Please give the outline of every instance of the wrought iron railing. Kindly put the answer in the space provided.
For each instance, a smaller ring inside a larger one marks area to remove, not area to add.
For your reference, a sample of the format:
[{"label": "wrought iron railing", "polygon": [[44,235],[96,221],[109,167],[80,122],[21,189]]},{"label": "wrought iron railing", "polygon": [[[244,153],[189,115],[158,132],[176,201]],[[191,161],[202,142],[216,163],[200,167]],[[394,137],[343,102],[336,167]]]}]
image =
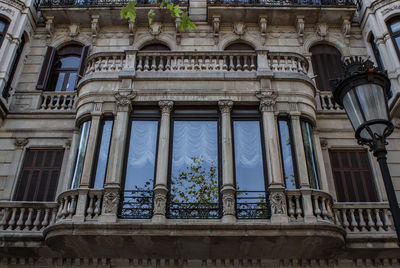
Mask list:
[{"label": "wrought iron railing", "polygon": [[170,202],[167,211],[167,217],[173,219],[217,219],[221,217],[221,208],[219,203],[186,203]]},{"label": "wrought iron railing", "polygon": [[148,219],[152,217],[153,213],[153,190],[126,190],[122,199],[120,210],[119,217],[125,219]]},{"label": "wrought iron railing", "polygon": [[250,5],[271,6],[354,6],[355,4],[353,0],[208,0],[208,4],[211,5]]},{"label": "wrought iron railing", "polygon": [[[81,7],[94,6],[123,6],[132,1],[130,0],[41,0],[40,7],[49,7],[68,6],[72,6],[76,7],[83,6]],[[136,0],[138,6],[144,6],[159,5],[161,2],[161,0]],[[188,0],[168,0],[168,2],[172,2],[181,6],[188,5]]]},{"label": "wrought iron railing", "polygon": [[267,219],[271,217],[271,212],[266,192],[264,191],[236,191],[236,215],[238,219]]}]

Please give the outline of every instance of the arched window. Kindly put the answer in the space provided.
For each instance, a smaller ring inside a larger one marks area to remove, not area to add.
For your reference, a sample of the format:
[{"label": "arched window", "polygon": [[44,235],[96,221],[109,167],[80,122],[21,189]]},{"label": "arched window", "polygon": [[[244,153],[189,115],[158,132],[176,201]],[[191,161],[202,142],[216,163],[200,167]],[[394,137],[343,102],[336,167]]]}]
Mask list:
[{"label": "arched window", "polygon": [[53,47],[48,47],[46,53],[37,85],[37,89],[52,91],[74,91],[80,76],[83,76],[84,62],[89,52],[89,46],[84,47],[80,45],[74,44],[65,46],[58,50]]},{"label": "arched window", "polygon": [[394,18],[393,18],[387,22],[387,25],[395,47],[396,49],[397,54],[400,60],[400,17],[396,17]]},{"label": "arched window", "polygon": [[8,27],[8,22],[5,20],[1,18],[0,19],[0,48],[2,43],[5,37]]},{"label": "arched window", "polygon": [[254,48],[250,45],[246,43],[240,42],[238,43],[234,43],[229,45],[224,49],[227,50],[254,50]]},{"label": "arched window", "polygon": [[155,44],[150,44],[146,45],[139,50],[143,51],[170,51],[170,48],[167,46],[163,44],[159,43],[153,43]]},{"label": "arched window", "polygon": [[312,62],[314,73],[317,77],[316,78],[316,83],[319,90],[324,91],[330,91],[329,80],[338,78],[343,77],[343,69],[341,59],[341,54],[335,47],[328,45],[324,44],[320,44],[314,46],[309,49],[312,54]]}]

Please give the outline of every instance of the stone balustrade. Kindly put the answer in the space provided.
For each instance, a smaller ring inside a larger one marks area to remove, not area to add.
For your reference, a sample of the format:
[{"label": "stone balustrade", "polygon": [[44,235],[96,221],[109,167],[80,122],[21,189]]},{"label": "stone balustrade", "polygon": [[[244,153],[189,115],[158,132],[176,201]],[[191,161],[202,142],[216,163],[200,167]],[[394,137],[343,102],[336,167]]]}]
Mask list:
[{"label": "stone balustrade", "polygon": [[333,208],[335,221],[336,224],[341,226],[349,233],[385,233],[394,231],[393,226],[391,214],[388,203],[336,203]]},{"label": "stone balustrade", "polygon": [[54,92],[46,91],[42,93],[42,97],[40,107],[39,109],[43,111],[73,111],[75,108],[75,104],[77,96],[77,95],[75,91],[71,92]]},{"label": "stone balustrade", "polygon": [[42,230],[46,227],[54,223],[56,219],[57,203],[53,202],[40,202],[2,201],[0,204],[0,230],[18,231],[29,232],[37,232]]},{"label": "stone balustrade", "polygon": [[268,64],[270,68],[272,71],[281,72],[297,72],[307,74],[309,66],[307,59],[300,55],[301,54],[286,52],[269,52],[268,55]]},{"label": "stone balustrade", "polygon": [[334,100],[333,96],[331,92],[323,91],[319,91],[316,95],[317,110],[319,111],[328,112],[344,112],[344,111]]},{"label": "stone balustrade", "polygon": [[86,62],[85,75],[88,75],[93,73],[102,72],[117,72],[127,68],[126,54],[123,52],[102,52],[91,55]]}]

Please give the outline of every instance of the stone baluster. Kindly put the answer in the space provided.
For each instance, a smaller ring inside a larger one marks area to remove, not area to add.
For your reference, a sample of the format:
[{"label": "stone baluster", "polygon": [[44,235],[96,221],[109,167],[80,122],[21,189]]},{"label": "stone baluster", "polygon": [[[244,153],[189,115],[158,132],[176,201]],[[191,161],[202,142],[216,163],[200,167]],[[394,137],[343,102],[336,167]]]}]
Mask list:
[{"label": "stone baluster", "polygon": [[295,211],[296,207],[295,205],[294,196],[292,195],[287,193],[287,198],[288,214],[289,217],[292,221],[295,220]]},{"label": "stone baluster", "polygon": [[16,229],[21,230],[23,229],[24,222],[25,212],[25,208],[20,208],[20,212],[18,220],[16,224],[17,228],[16,226]]},{"label": "stone baluster", "polygon": [[371,211],[372,210],[368,208],[367,210],[366,208],[367,216],[367,220],[368,218],[367,225],[369,230],[372,231],[373,228],[375,228],[375,224],[372,218]]},{"label": "stone baluster", "polygon": [[361,232],[363,232],[367,229],[365,229],[366,225],[363,214],[363,210],[359,208],[358,210],[359,226]]},{"label": "stone baluster", "polygon": [[296,217],[298,220],[303,218],[303,211],[301,207],[300,202],[301,194],[299,193],[295,195],[296,209]]},{"label": "stone baluster", "polygon": [[35,219],[33,225],[33,230],[40,230],[40,220],[42,213],[42,209],[38,208],[40,209],[37,209]]},{"label": "stone baluster", "polygon": [[32,224],[32,219],[34,210],[33,208],[29,208],[28,210],[28,214],[27,218],[25,222],[25,226],[24,230],[28,231],[30,228]]},{"label": "stone baluster", "polygon": [[350,226],[353,232],[358,232],[358,228],[357,227],[358,225],[356,220],[355,217],[354,209],[352,207],[350,210],[349,208],[350,216]]},{"label": "stone baluster", "polygon": [[218,103],[221,112],[222,120],[222,164],[221,162],[222,170],[222,183],[221,192],[223,203],[223,221],[228,222],[233,222],[236,220],[235,215],[235,186],[234,179],[233,156],[233,145],[231,123],[231,112],[233,105],[233,101],[229,100],[220,100]]},{"label": "stone baluster", "polygon": [[[57,214],[57,208],[53,208],[51,212],[52,214],[50,222],[50,224],[52,224],[56,222]],[[26,224],[27,226],[27,223]]]},{"label": "stone baluster", "polygon": [[389,209],[385,209],[383,210],[384,212],[384,223],[387,229],[387,231],[391,231],[393,226],[392,224],[391,217],[389,214]]},{"label": "stone baluster", "polygon": [[321,210],[319,204],[319,196],[315,195],[312,195],[311,198],[313,199],[314,207],[314,214],[317,218],[318,219],[322,219],[321,216]]},{"label": "stone baluster", "polygon": [[160,100],[159,104],[161,111],[161,120],[160,124],[159,137],[157,157],[157,166],[155,179],[154,198],[154,205],[153,216],[152,221],[161,222],[166,220],[166,207],[168,188],[168,170],[170,130],[170,120],[171,114],[173,107],[173,101],[165,100]]},{"label": "stone baluster", "polygon": [[16,222],[16,218],[15,220],[16,216],[17,208],[12,208],[11,216],[9,221],[8,222],[8,230],[10,230],[14,229],[14,226]]},{"label": "stone baluster", "polygon": [[49,224],[50,209],[49,208],[45,208],[45,214],[43,220],[41,224],[41,228],[44,228],[49,225]]},{"label": "stone baluster", "polygon": [[342,215],[343,223],[342,221],[343,226],[347,232],[350,232],[349,225],[350,225],[347,217],[347,211],[346,209],[342,209]]},{"label": "stone baluster", "polygon": [[381,219],[380,213],[380,209],[375,209],[376,225],[376,230],[379,232],[381,232],[383,227],[383,223]]},{"label": "stone baluster", "polygon": [[166,63],[165,70],[170,71],[171,69],[171,57],[169,54],[166,58]]}]

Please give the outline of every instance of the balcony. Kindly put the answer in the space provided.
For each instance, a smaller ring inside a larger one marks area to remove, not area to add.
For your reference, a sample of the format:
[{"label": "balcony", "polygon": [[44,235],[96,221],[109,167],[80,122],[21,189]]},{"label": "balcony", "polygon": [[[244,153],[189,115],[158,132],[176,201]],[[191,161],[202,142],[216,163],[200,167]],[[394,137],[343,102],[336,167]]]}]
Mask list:
[{"label": "balcony", "polygon": [[320,6],[318,7],[327,6],[354,6],[355,4],[353,0],[208,0],[208,5],[234,5],[241,6],[239,5],[258,6]]}]

